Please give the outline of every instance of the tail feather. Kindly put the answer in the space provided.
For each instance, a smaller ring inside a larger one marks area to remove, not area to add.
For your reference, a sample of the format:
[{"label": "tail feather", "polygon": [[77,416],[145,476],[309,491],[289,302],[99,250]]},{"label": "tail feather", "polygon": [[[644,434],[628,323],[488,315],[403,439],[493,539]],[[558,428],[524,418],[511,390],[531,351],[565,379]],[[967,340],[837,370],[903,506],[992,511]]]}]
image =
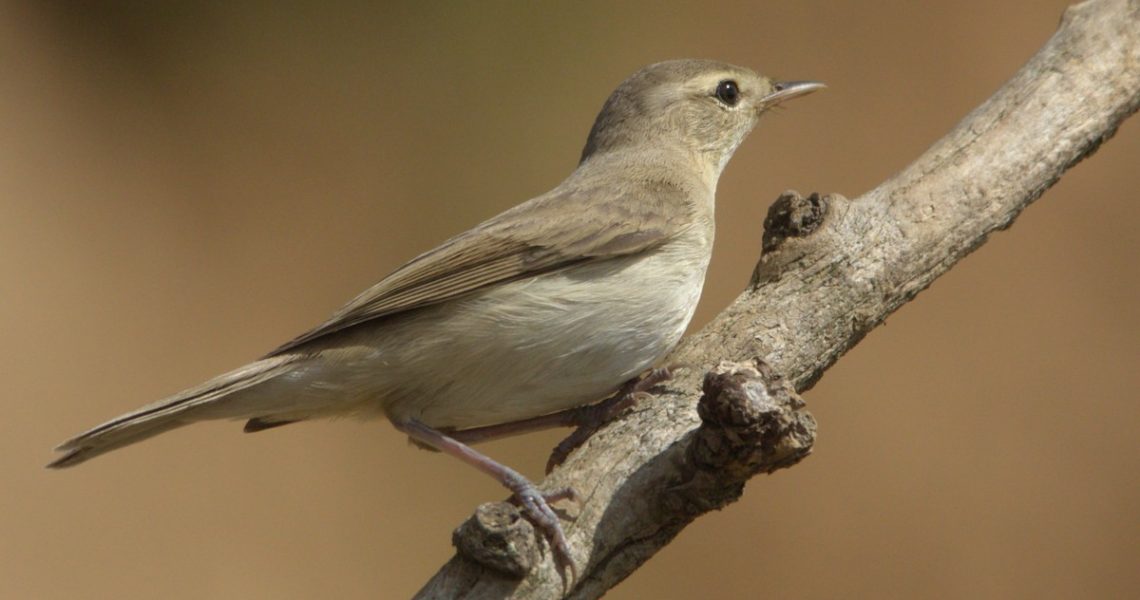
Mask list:
[{"label": "tail feather", "polygon": [[57,469],[69,467],[79,464],[99,455],[149,438],[189,423],[189,421],[166,420],[157,422],[141,422],[133,424],[132,428],[115,437],[105,436],[88,441],[82,436],[68,441],[87,445],[66,446],[62,445],[55,449],[67,453],[47,465],[48,468]]},{"label": "tail feather", "polygon": [[116,418],[89,430],[61,444],[55,450],[66,453],[48,465],[49,468],[63,468],[73,466],[112,450],[141,441],[169,430],[201,420],[248,416],[246,407],[236,406],[229,408],[216,402],[235,393],[257,386],[292,370],[300,357],[296,355],[285,355],[263,359],[217,377],[198,386]]}]

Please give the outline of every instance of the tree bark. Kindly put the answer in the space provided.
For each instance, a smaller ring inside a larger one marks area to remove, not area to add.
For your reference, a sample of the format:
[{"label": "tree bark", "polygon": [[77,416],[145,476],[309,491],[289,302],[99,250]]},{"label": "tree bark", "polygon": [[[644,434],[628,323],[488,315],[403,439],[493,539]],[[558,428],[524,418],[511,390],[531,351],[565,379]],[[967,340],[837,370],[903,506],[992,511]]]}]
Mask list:
[{"label": "tree bark", "polygon": [[564,522],[578,576],[569,581],[555,568],[549,551],[514,510],[501,503],[483,506],[454,536],[459,552],[418,593],[419,598],[596,598],[625,578],[697,516],[735,501],[752,475],[791,465],[809,453],[815,425],[794,392],[808,390],[839,357],[888,316],[997,231],[1009,226],[1021,211],[1054,184],[1067,169],[1093,153],[1140,105],[1140,0],[1091,0],[1068,8],[1056,34],[1009,82],[904,170],[862,197],[781,195],[765,220],[764,250],[748,288],[704,330],[685,339],[666,362],[685,366],[657,394],[594,435],[545,480],[544,488],[574,487],[580,502],[565,505],[572,519]]}]

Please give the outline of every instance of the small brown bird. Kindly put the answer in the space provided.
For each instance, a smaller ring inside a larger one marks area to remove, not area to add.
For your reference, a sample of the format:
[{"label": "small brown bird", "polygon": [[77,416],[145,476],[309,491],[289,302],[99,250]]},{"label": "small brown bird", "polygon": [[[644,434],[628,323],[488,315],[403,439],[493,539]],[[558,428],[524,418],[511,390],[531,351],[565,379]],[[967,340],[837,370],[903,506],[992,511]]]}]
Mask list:
[{"label": "small brown bird", "polygon": [[351,301],[324,323],[247,365],[98,426],[58,446],[64,455],[48,466],[61,469],[189,423],[213,419],[248,419],[244,431],[255,431],[304,420],[337,415],[384,416],[415,441],[457,457],[496,478],[516,496],[528,517],[545,530],[560,560],[568,559],[568,545],[547,497],[520,474],[464,444],[512,429],[501,426],[556,414],[598,401],[653,365],[675,346],[694,313],[711,254],[714,231],[714,195],[718,179],[730,157],[764,112],[776,104],[824,87],[816,82],[774,82],[743,67],[705,60],[675,60],[647,66],[623,82],[606,101],[591,130],[577,169],[553,190],[519,205],[417,257]]}]

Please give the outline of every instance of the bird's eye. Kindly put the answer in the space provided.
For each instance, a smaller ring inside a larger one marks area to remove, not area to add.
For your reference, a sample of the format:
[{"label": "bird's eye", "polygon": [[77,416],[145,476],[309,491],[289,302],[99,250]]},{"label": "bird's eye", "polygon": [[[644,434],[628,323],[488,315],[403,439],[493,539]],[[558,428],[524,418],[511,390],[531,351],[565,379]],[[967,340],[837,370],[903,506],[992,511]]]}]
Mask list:
[{"label": "bird's eye", "polygon": [[740,91],[736,82],[732,80],[721,80],[717,86],[714,95],[719,101],[728,106],[734,106],[738,103],[740,96]]}]

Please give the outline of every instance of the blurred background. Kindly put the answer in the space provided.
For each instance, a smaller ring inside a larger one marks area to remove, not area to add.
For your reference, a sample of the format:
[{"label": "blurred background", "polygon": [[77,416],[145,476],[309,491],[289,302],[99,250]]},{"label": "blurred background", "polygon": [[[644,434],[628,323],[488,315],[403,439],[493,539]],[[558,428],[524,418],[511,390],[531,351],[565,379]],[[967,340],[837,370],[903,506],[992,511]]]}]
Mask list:
[{"label": "blurred background", "polygon": [[[824,80],[831,87],[767,117],[731,163],[719,185],[718,246],[694,328],[709,320],[743,288],[756,261],[764,211],[784,188],[859,195],[907,164],[1012,75],[1053,34],[1066,1],[832,2],[789,1],[681,4],[584,2],[540,7],[525,3],[0,2],[0,360],[5,374],[0,425],[0,598],[361,598],[410,596],[451,555],[450,532],[481,502],[506,496],[495,483],[453,460],[414,449],[386,423],[322,422],[243,436],[239,423],[211,423],[177,431],[66,472],[45,471],[53,445],[88,427],[243,363],[321,321],[344,302],[414,255],[506,208],[548,189],[573,169],[595,112],[619,81],[646,63],[677,57],[710,57],[750,66],[779,78]],[[1138,401],[1140,122],[1135,119],[1001,233],[906,306],[838,363],[805,398],[821,426],[814,455],[796,468],[752,481],[741,502],[701,519],[609,596],[615,598],[1124,598],[1140,589],[1140,405]],[[562,430],[485,445],[483,450],[537,478]]]}]

